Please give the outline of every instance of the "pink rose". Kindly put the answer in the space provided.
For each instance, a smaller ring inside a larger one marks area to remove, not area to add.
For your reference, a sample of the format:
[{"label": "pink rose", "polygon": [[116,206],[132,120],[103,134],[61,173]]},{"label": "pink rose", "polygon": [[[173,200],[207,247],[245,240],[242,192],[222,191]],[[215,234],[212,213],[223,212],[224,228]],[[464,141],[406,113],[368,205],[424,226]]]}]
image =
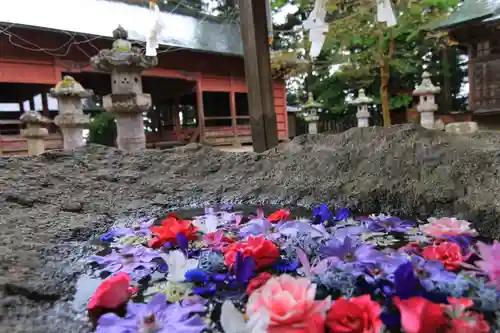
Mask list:
[{"label": "pink rose", "polygon": [[309,279],[305,278],[295,278],[286,274],[269,279],[265,285],[253,292],[249,298],[246,311],[247,315],[251,317],[261,311],[268,313],[270,317],[270,321],[268,329],[268,333],[323,333],[325,329],[325,317],[331,303],[329,298],[325,300],[319,301],[315,301],[316,285],[311,283]]},{"label": "pink rose", "polygon": [[444,265],[447,270],[454,271],[458,269],[464,261],[468,259],[468,256],[463,256],[461,247],[457,243],[451,242],[444,242],[438,245],[434,245],[425,247],[422,252],[422,256],[427,260],[431,260],[440,261]]},{"label": "pink rose", "polygon": [[440,218],[442,219],[430,218],[428,220],[429,223],[420,227],[423,232],[433,237],[437,238],[445,236],[467,235],[472,236],[478,235],[474,229],[470,228],[470,222],[463,220],[458,220],[455,218],[445,218]]},{"label": "pink rose", "polygon": [[114,309],[127,302],[135,291],[136,290],[129,285],[131,280],[127,273],[120,272],[108,278],[101,283],[93,295],[88,305],[88,310],[92,310],[96,308]]},{"label": "pink rose", "polygon": [[326,324],[332,332],[355,333],[378,333],[383,324],[379,317],[382,311],[380,305],[376,302],[371,300],[371,295],[363,295],[358,297],[354,297],[350,299],[341,298],[335,301],[327,315]]}]

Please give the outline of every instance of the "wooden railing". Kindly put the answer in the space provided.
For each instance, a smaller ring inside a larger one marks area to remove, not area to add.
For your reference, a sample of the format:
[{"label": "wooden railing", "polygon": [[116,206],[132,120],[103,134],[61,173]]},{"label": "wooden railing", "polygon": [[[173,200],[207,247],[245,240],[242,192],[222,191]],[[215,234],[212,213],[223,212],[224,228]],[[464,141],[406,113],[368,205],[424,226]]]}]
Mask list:
[{"label": "wooden railing", "polygon": [[[19,135],[0,135],[0,156],[6,156],[27,155],[28,152],[27,147],[27,140]],[[47,150],[62,149],[63,144],[62,142],[62,138],[60,134],[50,134],[45,140],[45,149]]]}]

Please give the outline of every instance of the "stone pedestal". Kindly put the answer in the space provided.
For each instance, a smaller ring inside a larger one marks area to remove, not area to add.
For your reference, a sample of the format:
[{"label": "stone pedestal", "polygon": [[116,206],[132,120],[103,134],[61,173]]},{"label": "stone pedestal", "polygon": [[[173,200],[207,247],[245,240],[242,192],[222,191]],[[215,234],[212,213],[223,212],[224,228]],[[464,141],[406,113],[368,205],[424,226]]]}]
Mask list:
[{"label": "stone pedestal", "polygon": [[148,57],[142,54],[141,50],[132,46],[131,42],[127,40],[128,36],[127,32],[120,26],[113,33],[114,40],[112,49],[101,50],[98,55],[92,57],[91,62],[94,68],[100,71],[111,73],[112,87],[112,93],[103,98],[104,109],[108,112],[112,112],[115,114],[117,123],[117,144],[119,148],[125,151],[136,151],[146,148],[146,143],[144,130],[143,113],[149,110],[152,104],[150,95],[142,92],[141,74],[142,70],[155,66],[158,61],[156,57]]},{"label": "stone pedestal", "polygon": [[475,122],[453,122],[455,123],[450,123],[445,126],[445,132],[461,135],[474,133],[478,131],[478,124]]},{"label": "stone pedestal", "polygon": [[437,111],[438,107],[435,101],[435,94],[440,93],[440,87],[434,86],[430,79],[431,75],[427,72],[422,73],[422,81],[420,85],[417,85],[413,93],[414,96],[419,96],[419,103],[417,106],[417,110],[420,114],[420,123],[422,127],[429,129],[435,129],[435,122],[434,113]]},{"label": "stone pedestal", "polygon": [[45,152],[45,143],[44,139],[49,135],[48,130],[45,126],[51,121],[44,117],[39,113],[35,111],[31,110],[24,113],[20,118],[21,122],[26,123],[26,128],[21,130],[21,136],[26,138],[27,140],[28,155],[32,156],[41,154]]},{"label": "stone pedestal", "polygon": [[372,103],[373,103],[373,99],[366,96],[365,91],[364,89],[360,89],[358,93],[358,97],[350,103],[357,106],[357,111],[356,116],[358,123],[358,127],[369,127],[369,119],[371,116],[367,106]]},{"label": "stone pedestal", "polygon": [[54,121],[57,126],[59,126],[63,135],[63,144],[64,150],[71,150],[85,145],[85,141],[83,135],[83,129],[87,127],[89,122],[89,117],[83,113],[81,98],[91,96],[92,92],[83,88],[75,79],[70,76],[65,76],[62,81],[58,83],[55,87],[50,90],[51,96],[58,99],[59,107],[59,115],[55,117]]},{"label": "stone pedestal", "polygon": [[315,114],[310,114],[312,115],[305,116],[304,119],[307,123],[307,133],[312,134],[318,134],[318,125],[319,117]]}]

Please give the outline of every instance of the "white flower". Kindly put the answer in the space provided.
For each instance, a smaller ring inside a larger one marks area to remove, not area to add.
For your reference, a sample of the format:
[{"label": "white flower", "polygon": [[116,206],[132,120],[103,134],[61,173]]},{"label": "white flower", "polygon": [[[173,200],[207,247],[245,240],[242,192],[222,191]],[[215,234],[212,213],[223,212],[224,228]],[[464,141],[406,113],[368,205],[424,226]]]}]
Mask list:
[{"label": "white flower", "polygon": [[171,281],[180,282],[185,281],[185,273],[190,270],[196,268],[198,265],[198,259],[187,259],[183,252],[179,250],[175,250],[165,254],[159,255],[164,259],[168,266],[168,274],[167,279]]},{"label": "white flower", "polygon": [[221,326],[225,333],[267,333],[267,329],[269,324],[269,316],[264,310],[250,317],[248,321],[246,321],[244,315],[238,311],[234,305],[231,301],[225,301],[222,306],[220,320]]}]

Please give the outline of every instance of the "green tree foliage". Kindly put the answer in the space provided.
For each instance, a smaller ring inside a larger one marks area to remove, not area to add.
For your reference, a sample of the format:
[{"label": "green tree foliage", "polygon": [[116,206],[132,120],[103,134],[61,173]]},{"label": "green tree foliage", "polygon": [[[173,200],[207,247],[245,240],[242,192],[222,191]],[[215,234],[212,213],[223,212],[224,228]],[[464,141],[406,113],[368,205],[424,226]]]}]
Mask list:
[{"label": "green tree foliage", "polygon": [[117,129],[115,117],[111,112],[107,112],[100,113],[92,119],[89,125],[89,133],[88,142],[98,144],[109,146],[115,146],[115,143],[117,135]]},{"label": "green tree foliage", "polygon": [[[416,3],[408,0],[392,2],[399,14],[397,26],[389,30],[385,25],[374,22],[376,6],[376,0],[346,1],[330,1],[327,19],[330,23],[330,30],[322,52],[313,62],[309,73],[289,80],[292,93],[286,97],[290,105],[297,105],[305,101],[308,92],[313,92],[314,96],[333,113],[353,112],[354,108],[346,108],[345,97],[363,87],[379,104],[381,100],[381,65],[388,65],[386,80],[387,101],[390,109],[395,109],[407,106],[411,100],[409,93],[420,80],[423,65],[433,65],[428,68],[434,75],[435,82],[441,82],[442,88],[446,77],[452,93],[452,109],[463,109],[464,99],[457,96],[465,75],[464,66],[460,66],[460,58],[463,52],[455,47],[449,48],[444,45],[444,39],[430,38],[428,33],[422,29],[430,21],[439,19],[456,4],[456,0],[427,0]],[[295,49],[300,56],[307,57],[307,34],[301,30],[301,25],[312,9],[313,1],[301,0],[273,0],[272,4],[276,13],[289,4],[296,6],[297,11],[287,16],[285,23],[275,26],[275,41],[273,45],[274,49]],[[443,50],[448,50],[446,60],[439,57]],[[391,44],[394,48],[389,55]]]}]

